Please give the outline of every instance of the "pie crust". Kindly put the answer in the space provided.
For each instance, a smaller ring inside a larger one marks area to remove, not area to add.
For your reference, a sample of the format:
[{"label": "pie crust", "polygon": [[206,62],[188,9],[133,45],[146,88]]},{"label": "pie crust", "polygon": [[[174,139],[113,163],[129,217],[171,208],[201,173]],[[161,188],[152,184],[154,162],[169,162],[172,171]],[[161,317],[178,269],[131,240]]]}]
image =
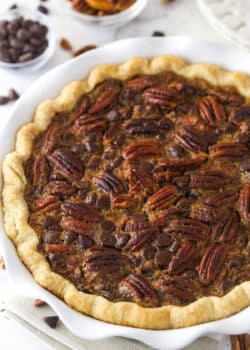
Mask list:
[{"label": "pie crust", "polygon": [[228,293],[222,297],[204,297],[186,306],[176,306],[172,305],[150,308],[143,307],[133,302],[112,302],[103,297],[78,291],[74,285],[60,275],[53,272],[44,256],[38,252],[37,246],[39,242],[37,234],[28,223],[29,213],[27,205],[24,199],[24,190],[26,183],[23,163],[30,158],[34,138],[40,133],[47,129],[56,112],[70,111],[76,104],[81,95],[90,91],[100,82],[109,78],[115,78],[123,80],[142,74],[156,74],[165,71],[171,71],[187,78],[201,78],[214,85],[222,87],[233,86],[244,96],[250,98],[250,78],[244,74],[226,71],[218,66],[206,64],[190,64],[177,57],[167,56],[160,56],[150,60],[139,58],[134,58],[119,66],[109,65],[101,65],[94,69],[90,74],[87,80],[73,82],[63,88],[59,96],[54,99],[42,102],[35,111],[33,122],[23,126],[18,132],[16,138],[15,151],[7,155],[3,163],[3,190],[2,194],[5,231],[14,243],[22,261],[31,272],[38,283],[62,299],[71,307],[76,310],[93,317],[111,323],[149,329],[164,329],[186,327],[206,322],[222,319],[236,313],[250,305],[250,280],[235,287]]}]

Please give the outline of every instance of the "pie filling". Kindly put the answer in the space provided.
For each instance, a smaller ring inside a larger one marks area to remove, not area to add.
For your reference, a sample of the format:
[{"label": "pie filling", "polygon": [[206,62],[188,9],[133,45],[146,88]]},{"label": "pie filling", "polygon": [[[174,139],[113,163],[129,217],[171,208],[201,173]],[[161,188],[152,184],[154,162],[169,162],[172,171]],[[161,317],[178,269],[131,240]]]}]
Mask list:
[{"label": "pie filling", "polygon": [[34,143],[32,154],[25,167],[27,181],[25,197],[30,212],[29,223],[39,236],[39,250],[46,258],[52,270],[72,282],[79,291],[102,296],[112,301],[132,301],[146,307],[155,307],[165,305],[186,305],[204,296],[223,296],[234,287],[250,279],[250,246],[249,242],[250,206],[250,103],[233,88],[218,89],[201,79],[188,80],[169,72],[157,75],[138,76],[126,81],[109,79],[99,84],[89,93],[81,97],[73,111],[55,115],[48,129],[37,137]]},{"label": "pie filling", "polygon": [[70,0],[74,9],[79,12],[89,15],[94,16],[98,16],[100,17],[119,13],[127,9],[131,6],[137,1],[135,0]]}]

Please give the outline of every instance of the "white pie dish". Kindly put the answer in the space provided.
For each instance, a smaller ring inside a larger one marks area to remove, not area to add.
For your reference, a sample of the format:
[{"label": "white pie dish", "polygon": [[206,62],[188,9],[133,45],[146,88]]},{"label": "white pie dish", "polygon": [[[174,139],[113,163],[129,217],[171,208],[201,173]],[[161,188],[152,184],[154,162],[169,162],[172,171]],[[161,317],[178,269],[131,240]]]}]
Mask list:
[{"label": "white pie dish", "polygon": [[[225,46],[191,39],[186,37],[170,37],[168,38],[152,38],[124,40],[106,46],[83,55],[51,71],[38,80],[21,98],[15,107],[11,116],[4,129],[0,133],[1,146],[0,151],[0,160],[13,148],[14,136],[19,127],[31,120],[35,107],[43,100],[57,95],[63,86],[71,81],[85,78],[93,67],[102,63],[121,63],[132,57],[138,56],[151,57],[163,54],[171,54],[179,56],[193,62],[199,62],[216,63],[230,70],[240,70],[250,74],[250,55],[242,51]],[[0,242],[3,246],[8,275],[15,286],[15,293],[45,300],[55,311],[60,317],[63,323],[75,334],[86,339],[93,340],[113,336],[121,336],[139,340],[157,349],[180,349],[201,336],[218,333],[224,334],[241,333],[249,332],[250,307],[233,316],[223,320],[202,324],[197,326],[174,330],[156,331],[145,330],[108,324],[80,314],[70,308],[56,297],[38,285],[20,261],[13,246],[3,232],[0,236]]]}]

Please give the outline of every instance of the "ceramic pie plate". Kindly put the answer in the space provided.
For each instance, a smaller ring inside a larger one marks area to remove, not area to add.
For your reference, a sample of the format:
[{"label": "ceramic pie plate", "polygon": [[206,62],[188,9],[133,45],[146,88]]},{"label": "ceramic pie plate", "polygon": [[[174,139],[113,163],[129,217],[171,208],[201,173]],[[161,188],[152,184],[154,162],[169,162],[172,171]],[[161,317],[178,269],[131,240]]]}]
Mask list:
[{"label": "ceramic pie plate", "polygon": [[[186,37],[180,37],[130,39],[116,42],[85,54],[58,67],[47,73],[33,84],[23,95],[16,104],[4,129],[0,131],[0,160],[13,149],[16,131],[24,124],[31,121],[36,106],[45,99],[56,97],[62,88],[71,81],[86,78],[91,70],[96,66],[103,63],[120,64],[133,57],[144,57],[149,58],[163,54],[179,56],[191,62],[217,64],[229,70],[240,71],[250,74],[250,54],[228,46],[196,40]],[[43,299],[53,308],[67,328],[76,335],[88,340],[95,340],[115,336],[120,336],[140,341],[154,348],[165,350],[171,350],[183,348],[198,338],[206,335],[221,334],[237,334],[250,332],[250,307],[226,319],[202,324],[196,326],[179,329],[158,331],[154,330],[146,330],[129,327],[114,325],[99,321],[74,311],[58,298],[37,284],[30,273],[24,266],[20,260],[12,243],[1,228],[0,243],[3,249],[9,280],[13,285],[17,294],[29,297]]]}]

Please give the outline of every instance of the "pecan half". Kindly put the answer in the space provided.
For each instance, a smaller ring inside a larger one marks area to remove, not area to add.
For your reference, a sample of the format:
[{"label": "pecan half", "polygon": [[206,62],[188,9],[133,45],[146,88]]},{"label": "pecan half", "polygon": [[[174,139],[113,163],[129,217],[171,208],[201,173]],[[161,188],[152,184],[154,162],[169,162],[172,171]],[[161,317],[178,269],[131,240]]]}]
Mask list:
[{"label": "pecan half", "polygon": [[223,213],[220,209],[222,208],[213,207],[206,205],[199,205],[192,209],[192,218],[208,223],[215,223],[219,221],[217,220],[220,220],[223,214]]},{"label": "pecan half", "polygon": [[236,160],[236,161],[241,159],[249,152],[248,148],[246,144],[238,143],[221,142],[221,143],[216,144],[209,147],[209,157],[212,159],[231,160],[231,161]]},{"label": "pecan half", "polygon": [[78,157],[72,152],[68,150],[64,149],[58,149],[53,152],[53,154],[48,156],[47,158],[56,169],[65,177],[71,180],[72,178],[74,179],[78,179],[82,177],[84,169],[83,165],[79,157]]},{"label": "pecan half", "polygon": [[195,249],[193,245],[189,242],[187,242],[178,250],[176,255],[172,260],[169,265],[169,272],[172,274],[177,274],[181,273],[187,268],[187,264],[190,263],[195,253]]},{"label": "pecan half", "polygon": [[83,114],[76,119],[74,124],[76,127],[76,128],[80,130],[80,132],[88,133],[89,132],[93,132],[99,130],[104,130],[106,126],[106,121],[100,116],[99,115]]},{"label": "pecan half", "polygon": [[44,191],[44,192],[55,195],[69,195],[75,193],[75,188],[67,183],[66,181],[62,181],[58,180],[59,181],[51,181],[45,186]]},{"label": "pecan half", "polygon": [[143,94],[144,97],[146,102],[150,104],[159,106],[163,109],[174,109],[179,98],[179,94],[177,90],[161,87],[154,87],[146,90]]},{"label": "pecan half", "polygon": [[62,212],[67,215],[71,216],[71,217],[83,220],[89,222],[99,222],[103,219],[102,218],[99,214],[97,209],[89,207],[84,203],[83,203],[64,202],[61,206]]},{"label": "pecan half", "polygon": [[149,243],[153,241],[157,234],[157,231],[153,228],[147,228],[149,229],[145,229],[138,232],[133,235],[127,244],[126,247],[127,250],[131,250],[133,252],[140,250],[146,243]]},{"label": "pecan half", "polygon": [[246,105],[238,108],[234,111],[231,117],[232,121],[239,122],[248,121],[250,118],[250,105]]},{"label": "pecan half", "polygon": [[248,223],[250,222],[250,185],[246,184],[245,184],[241,190],[240,192],[239,201],[238,206],[239,204],[239,210],[241,215],[244,220]]},{"label": "pecan half", "polygon": [[138,135],[136,136],[144,135],[151,136],[156,135],[160,132],[160,128],[157,122],[158,122],[157,118],[136,118],[138,119],[133,119],[129,121],[125,124],[125,128],[126,132],[130,135]]},{"label": "pecan half", "polygon": [[160,212],[159,214],[156,214],[154,218],[151,222],[153,227],[162,227],[166,226],[169,221],[170,220],[174,218],[186,216],[188,212],[187,210],[178,208],[170,208]]},{"label": "pecan half", "polygon": [[221,122],[226,119],[225,111],[224,111],[222,106],[219,104],[214,96],[207,96],[201,98],[198,103],[198,109],[201,117],[204,121],[207,124],[211,127],[215,126],[217,121]]},{"label": "pecan half", "polygon": [[85,262],[87,271],[94,272],[98,272],[104,274],[116,272],[123,268],[125,265],[125,258],[117,251],[115,249],[103,247],[92,247],[88,249],[88,250],[85,257]]},{"label": "pecan half", "polygon": [[154,76],[139,76],[137,77],[129,80],[125,83],[125,87],[130,88],[128,89],[143,90],[152,86],[156,84],[156,80]]},{"label": "pecan half", "polygon": [[55,209],[60,207],[61,203],[59,201],[57,196],[49,195],[47,196],[45,196],[39,199],[34,202],[31,209],[32,213],[34,213],[43,210],[43,212],[47,212]]},{"label": "pecan half", "polygon": [[145,219],[139,220],[132,220],[127,222],[125,226],[125,231],[128,232],[138,232],[143,230],[148,229],[152,227],[151,223],[144,218]]},{"label": "pecan half", "polygon": [[171,221],[171,222],[168,228],[165,229],[164,232],[174,237],[176,237],[182,239],[189,239],[195,241],[204,240],[208,239],[209,232],[210,230],[209,226],[202,222],[197,220],[191,219],[179,219]]},{"label": "pecan half", "polygon": [[94,184],[102,190],[108,193],[113,194],[119,194],[123,192],[124,190],[123,184],[121,180],[115,175],[110,172],[104,172],[99,175],[100,176],[93,177],[92,181],[93,181]]},{"label": "pecan half", "polygon": [[206,198],[205,203],[210,206],[216,207],[220,207],[224,205],[232,206],[237,197],[237,193],[233,190],[225,190],[218,193],[211,195]]},{"label": "pecan half", "polygon": [[194,152],[196,152],[200,151],[204,152],[206,151],[209,144],[209,142],[208,138],[205,133],[193,127],[184,125],[180,126],[176,134],[175,133],[175,138],[185,147],[190,150]]},{"label": "pecan half", "polygon": [[51,126],[50,126],[44,136],[43,149],[44,153],[48,153],[52,152],[55,147],[57,141],[60,136],[60,126],[56,124],[55,124]]},{"label": "pecan half", "polygon": [[47,160],[45,156],[40,156],[35,159],[32,168],[32,179],[33,185],[39,189],[41,189],[46,183],[48,179],[49,171],[48,161]]},{"label": "pecan half", "polygon": [[111,105],[114,101],[119,91],[117,89],[113,90],[114,89],[109,89],[105,91],[97,98],[97,99],[95,103],[90,107],[89,112],[91,114],[103,111],[105,109]]},{"label": "pecan half", "polygon": [[160,292],[164,295],[169,295],[177,299],[184,304],[189,303],[194,301],[200,293],[200,289],[198,287],[193,281],[182,278],[184,277],[178,276],[171,276],[165,275],[167,276],[162,276],[159,281],[159,288]]},{"label": "pecan half", "polygon": [[239,227],[239,218],[237,214],[235,213],[227,213],[226,215],[222,217],[220,221],[214,226],[212,232],[212,236],[214,240],[218,240],[221,242],[227,242],[232,240],[236,235],[238,231]]},{"label": "pecan half", "polygon": [[158,142],[149,140],[140,140],[135,143],[133,143],[125,147],[122,154],[124,159],[131,160],[140,159],[143,157],[152,157],[160,155],[160,145]]},{"label": "pecan half", "polygon": [[60,223],[60,226],[66,231],[70,231],[74,232],[78,234],[85,234],[89,231],[90,225],[84,221],[71,219],[65,218],[63,218]]},{"label": "pecan half", "polygon": [[203,173],[192,173],[190,176],[190,186],[191,188],[210,189],[215,189],[223,186],[228,183],[229,179],[223,172],[219,171],[207,171]]},{"label": "pecan half", "polygon": [[145,205],[146,210],[154,210],[165,209],[167,208],[176,201],[179,195],[179,193],[177,187],[173,185],[167,185],[161,188],[150,197],[148,199]]},{"label": "pecan half", "polygon": [[206,162],[207,157],[206,155],[202,155],[195,158],[185,159],[180,159],[180,160],[172,158],[162,160],[158,162],[158,166],[164,170],[171,169],[180,169],[193,168],[198,167],[205,162]]},{"label": "pecan half", "polygon": [[130,196],[126,195],[117,195],[112,197],[112,206],[115,208],[130,208],[134,205],[134,201]]},{"label": "pecan half", "polygon": [[157,306],[158,304],[158,298],[157,293],[153,288],[149,282],[141,276],[140,276],[133,274],[129,274],[124,280],[120,282],[119,289],[120,293],[123,294],[131,296],[134,299],[139,303],[144,306]]},{"label": "pecan half", "polygon": [[223,265],[226,259],[226,255],[225,248],[222,246],[214,244],[211,244],[207,249],[204,254],[200,263],[199,268],[199,277],[202,283],[207,286],[213,282],[218,274],[221,272]]}]

